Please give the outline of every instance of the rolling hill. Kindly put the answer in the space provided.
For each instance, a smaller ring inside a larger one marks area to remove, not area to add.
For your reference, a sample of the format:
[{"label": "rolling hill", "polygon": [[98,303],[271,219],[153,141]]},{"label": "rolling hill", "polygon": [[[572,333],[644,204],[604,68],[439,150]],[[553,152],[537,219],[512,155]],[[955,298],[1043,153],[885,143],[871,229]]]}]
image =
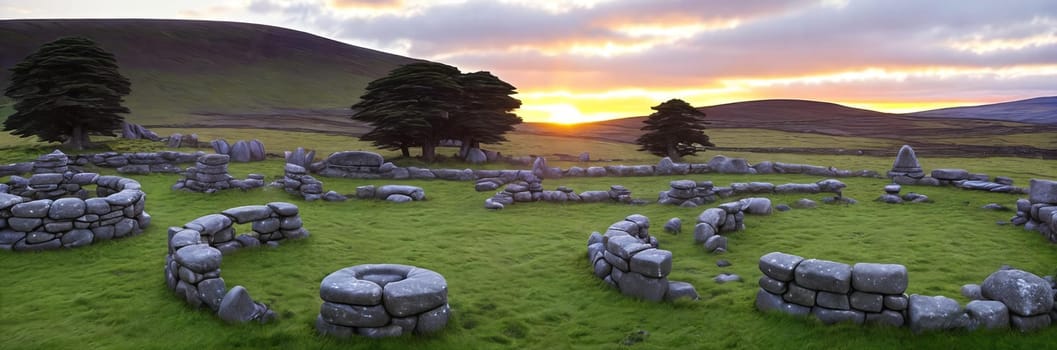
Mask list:
[{"label": "rolling hill", "polygon": [[132,80],[133,93],[125,99],[132,112],[127,120],[146,125],[176,125],[217,123],[218,116],[224,116],[222,124],[236,126],[250,119],[263,119],[278,115],[344,115],[345,109],[359,98],[367,82],[382,76],[395,67],[417,60],[346,44],[306,33],[283,28],[255,24],[207,21],[128,19],[63,19],[59,20],[2,20],[0,26],[0,88],[7,86],[9,68],[37,49],[42,44],[60,37],[75,35],[91,38],[116,56],[122,73]]},{"label": "rolling hill", "polygon": [[975,106],[946,108],[913,113],[914,116],[934,118],[956,118],[994,120],[1049,125],[1057,125],[1057,96],[1050,96],[1007,102]]}]

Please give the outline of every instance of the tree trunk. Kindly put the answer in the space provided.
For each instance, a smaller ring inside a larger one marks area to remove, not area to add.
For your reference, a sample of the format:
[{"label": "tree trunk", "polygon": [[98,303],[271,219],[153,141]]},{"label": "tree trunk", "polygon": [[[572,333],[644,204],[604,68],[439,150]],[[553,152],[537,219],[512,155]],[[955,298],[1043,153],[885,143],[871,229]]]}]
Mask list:
[{"label": "tree trunk", "polygon": [[422,146],[422,157],[424,162],[431,163],[435,161],[435,155],[436,145],[433,141],[426,140]]},{"label": "tree trunk", "polygon": [[400,148],[402,155],[402,157],[406,158],[410,158],[409,147],[406,145],[401,145]]},{"label": "tree trunk", "polygon": [[86,136],[82,129],[81,124],[75,124],[71,133],[69,144],[72,149],[77,150],[83,150],[83,146],[84,140],[83,140]]},{"label": "tree trunk", "polygon": [[459,158],[464,160],[467,155],[470,148],[472,147],[473,143],[472,138],[467,137],[462,139],[461,140],[461,144],[459,152]]},{"label": "tree trunk", "polygon": [[667,153],[669,158],[675,162],[677,162],[681,160],[681,158],[676,149],[675,144],[675,143],[670,141],[668,142],[667,143]]}]

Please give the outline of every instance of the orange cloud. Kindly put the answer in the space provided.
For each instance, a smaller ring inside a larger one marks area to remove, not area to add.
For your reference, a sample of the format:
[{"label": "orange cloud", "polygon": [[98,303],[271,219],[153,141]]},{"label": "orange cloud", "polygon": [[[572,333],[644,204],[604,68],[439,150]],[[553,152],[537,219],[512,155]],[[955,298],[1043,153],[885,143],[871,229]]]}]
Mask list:
[{"label": "orange cloud", "polygon": [[404,0],[328,0],[329,7],[340,8],[367,9],[397,9],[402,8],[406,5]]}]

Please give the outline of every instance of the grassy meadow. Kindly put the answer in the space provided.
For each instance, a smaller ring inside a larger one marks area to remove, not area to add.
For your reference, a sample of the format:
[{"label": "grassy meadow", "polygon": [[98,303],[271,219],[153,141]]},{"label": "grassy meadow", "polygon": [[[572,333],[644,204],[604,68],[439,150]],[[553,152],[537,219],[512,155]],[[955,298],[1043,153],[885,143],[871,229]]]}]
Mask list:
[{"label": "grassy meadow", "polygon": [[[169,190],[179,175],[156,174],[136,177],[148,194],[146,210],[154,217],[151,225],[142,235],[77,249],[32,253],[0,252],[0,330],[0,348],[212,349],[216,348],[353,349],[619,349],[750,349],[775,348],[856,349],[928,348],[1047,348],[1057,334],[1054,327],[1030,335],[1009,331],[988,333],[942,332],[914,336],[907,329],[822,325],[816,321],[758,312],[753,308],[760,255],[775,251],[847,263],[870,262],[906,264],[910,274],[909,293],[949,296],[966,304],[958,289],[965,283],[978,283],[1005,263],[1040,275],[1056,273],[1057,246],[1019,227],[996,225],[1014,213],[979,209],[992,201],[1011,207],[1019,196],[944,188],[906,186],[904,190],[927,194],[935,203],[890,205],[873,202],[887,180],[848,177],[845,194],[860,203],[746,217],[747,230],[730,235],[728,254],[710,255],[693,242],[692,227],[697,215],[710,205],[692,208],[654,205],[526,203],[495,212],[481,208],[490,193],[476,193],[471,182],[322,179],[326,189],[350,194],[359,185],[407,184],[424,187],[429,201],[401,204],[379,201],[305,202],[276,188],[203,194]],[[192,310],[165,288],[163,273],[167,228],[235,206],[267,203],[274,201],[297,203],[310,238],[271,248],[244,250],[225,257],[222,268],[227,286],[244,285],[253,297],[277,310],[280,319],[270,324],[227,325],[205,310]],[[317,336],[312,325],[319,308],[318,286],[324,276],[343,267],[367,263],[401,263],[435,270],[447,278],[453,317],[446,330],[434,336],[374,340],[359,338],[340,340]],[[651,231],[674,256],[671,279],[692,282],[702,298],[699,302],[653,303],[631,300],[594,277],[585,256],[587,236],[634,212],[649,216],[654,226]],[[822,179],[803,175],[704,175],[688,176],[554,179],[543,182],[548,190],[565,184],[578,192],[605,189],[616,183],[630,188],[636,198],[651,200],[676,179],[712,180],[719,185],[740,182],[805,183]],[[590,152],[594,159],[622,159],[622,164],[654,164],[659,158],[634,150],[634,145],[513,134],[510,143],[493,148],[510,155]],[[303,145],[323,153],[371,147],[351,137],[279,131],[194,129],[204,141],[217,136],[232,140],[261,138],[271,154]],[[919,155],[924,168],[956,167],[1010,177],[1025,187],[1029,178],[1055,178],[1057,166],[1053,161],[1018,158],[935,158]],[[883,171],[892,165],[889,157],[725,153],[754,161],[771,160]],[[51,148],[2,135],[0,141],[1,163],[29,160]],[[231,174],[239,178],[255,172],[272,180],[282,175],[282,160],[276,158],[263,162],[231,164]],[[122,152],[162,146],[158,143],[114,141],[108,147]],[[684,219],[683,234],[666,234],[660,227],[672,216]],[[722,271],[739,274],[745,281],[719,285],[711,279]],[[770,195],[775,205],[823,195]],[[550,162],[561,167],[614,164],[605,162]],[[687,160],[703,163],[716,154],[709,152]],[[717,259],[727,259],[734,265],[719,269]],[[437,166],[466,168],[466,164],[442,163]]]}]

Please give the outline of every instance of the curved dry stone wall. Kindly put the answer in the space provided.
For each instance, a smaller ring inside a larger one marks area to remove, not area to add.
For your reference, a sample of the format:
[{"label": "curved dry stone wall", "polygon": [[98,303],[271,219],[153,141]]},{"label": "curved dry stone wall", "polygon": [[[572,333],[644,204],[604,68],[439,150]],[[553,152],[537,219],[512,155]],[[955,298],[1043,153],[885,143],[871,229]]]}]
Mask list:
[{"label": "curved dry stone wall", "polygon": [[1016,225],[1024,225],[1025,230],[1035,230],[1052,242],[1057,242],[1057,181],[1037,179],[1031,179],[1029,190],[1029,198],[1017,200],[1017,214],[1011,218],[1011,222]]},{"label": "curved dry stone wall", "polygon": [[698,216],[694,231],[694,239],[696,243],[701,243],[707,252],[714,253],[727,252],[727,239],[722,234],[744,230],[744,218],[746,214],[769,215],[773,212],[770,198],[745,198],[737,201],[722,204],[715,208],[706,209]]},{"label": "curved dry stone wall", "polygon": [[[101,176],[95,173],[52,173],[42,172],[66,169],[66,157],[60,153],[53,153],[46,156],[47,160],[33,170],[42,171],[27,178],[12,176],[7,184],[0,185],[0,250],[31,251],[80,247],[101,241],[137,235],[151,222],[151,216],[145,211],[146,195],[135,180],[114,176]],[[91,199],[84,186],[94,186],[97,197]]]},{"label": "curved dry stone wall", "polygon": [[[168,252],[166,257],[165,278],[168,288],[193,308],[207,307],[214,312],[223,320],[230,323],[242,323],[252,321],[264,323],[275,318],[275,313],[264,304],[254,301],[242,286],[235,286],[229,291],[219,273],[222,256],[244,248],[251,248],[266,245],[274,246],[285,240],[305,238],[310,234],[303,227],[297,206],[283,202],[275,202],[265,205],[254,205],[231,208],[220,213],[203,216],[189,222],[182,227],[169,227]],[[233,225],[250,223],[253,233],[236,235]]]},{"label": "curved dry stone wall", "polygon": [[578,194],[572,189],[564,186],[560,186],[554,190],[544,190],[540,178],[528,172],[518,172],[519,179],[507,184],[503,191],[498,192],[485,200],[484,205],[485,209],[502,209],[508,205],[512,205],[519,202],[523,203],[540,201],[557,203],[576,202],[589,203],[606,202],[635,203],[639,201],[632,198],[630,190],[620,185],[612,185],[608,191],[586,191]]},{"label": "curved dry stone wall", "polygon": [[228,172],[229,156],[221,154],[207,154],[197,159],[194,167],[186,168],[185,177],[172,186],[173,190],[182,190],[194,192],[213,193],[217,191],[235,188],[245,190],[264,186],[264,175],[250,174],[247,179],[243,180],[234,179]]},{"label": "curved dry stone wall", "polygon": [[588,239],[587,256],[594,269],[594,275],[603,280],[609,285],[620,290],[622,294],[649,301],[675,300],[680,298],[699,299],[698,294],[690,283],[675,281],[669,281],[667,277],[672,267],[672,255],[670,251],[658,249],[658,240],[649,234],[649,219],[642,215],[634,214],[611,225],[604,234],[593,232]]},{"label": "curved dry stone wall", "polygon": [[843,182],[833,179],[826,179],[815,183],[803,184],[792,183],[779,185],[763,182],[733,183],[727,187],[715,187],[712,181],[675,180],[669,183],[670,189],[659,193],[658,203],[694,207],[704,204],[715,202],[718,198],[754,194],[789,194],[793,193],[814,194],[823,192],[836,194],[837,199],[842,199],[842,190],[847,186]]},{"label": "curved dry stone wall", "polygon": [[905,295],[909,277],[905,266],[896,264],[857,263],[853,266],[837,262],[802,257],[778,252],[773,252],[760,257],[759,268],[762,273],[754,306],[761,311],[777,311],[797,316],[811,315],[826,324],[844,323],[885,325],[899,327],[906,326],[916,333],[939,330],[965,329],[970,331],[980,329],[1007,329],[1012,327],[1021,331],[1033,331],[1049,326],[1057,312],[1054,308],[1053,278],[1045,279],[1021,270],[1003,269],[992,274],[980,285],[967,285],[963,290],[976,290],[968,296],[973,300],[964,307],[953,299],[942,296]]},{"label": "curved dry stone wall", "polygon": [[323,183],[310,175],[305,168],[299,165],[291,163],[287,163],[284,167],[284,177],[272,183],[271,186],[282,188],[288,193],[300,196],[307,201],[323,200],[330,201],[342,201],[347,200],[347,197],[334,191],[330,191],[324,192]]},{"label": "curved dry stone wall", "polygon": [[448,301],[446,281],[442,275],[433,271],[412,266],[393,264],[368,264],[345,268],[327,275],[321,283],[319,293],[323,301],[315,325],[320,334],[343,338],[356,334],[372,338],[392,337],[407,334],[430,334],[442,330],[450,320],[451,311]]}]

